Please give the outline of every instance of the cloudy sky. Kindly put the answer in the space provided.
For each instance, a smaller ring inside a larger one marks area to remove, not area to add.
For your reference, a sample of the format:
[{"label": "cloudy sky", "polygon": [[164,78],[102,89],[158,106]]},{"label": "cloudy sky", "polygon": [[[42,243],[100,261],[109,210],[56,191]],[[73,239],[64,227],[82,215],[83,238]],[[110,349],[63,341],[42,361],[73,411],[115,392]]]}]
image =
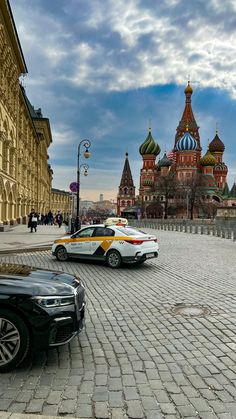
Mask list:
[{"label": "cloudy sky", "polygon": [[79,142],[86,138],[91,140],[91,157],[87,162],[89,166],[89,176],[81,178],[81,195],[83,199],[98,199],[101,192],[106,199],[115,198],[123,169],[125,153],[129,153],[130,164],[137,190],[139,186],[139,173],[142,163],[138,148],[145,139],[150,119],[154,139],[159,143],[162,153],[173,148],[175,131],[182,114],[185,97],[183,92],[189,77],[194,91],[192,102],[195,117],[200,128],[201,144],[205,153],[208,140],[214,137],[217,122],[220,137],[226,145],[224,160],[229,168],[228,182],[231,187],[236,175],[236,0],[128,0],[10,0],[15,21],[28,69],[28,74],[23,80],[28,97],[35,108],[41,107],[44,116],[50,119],[54,143],[49,148],[50,159],[54,172],[53,187],[67,190],[71,182],[76,180],[76,155]]}]

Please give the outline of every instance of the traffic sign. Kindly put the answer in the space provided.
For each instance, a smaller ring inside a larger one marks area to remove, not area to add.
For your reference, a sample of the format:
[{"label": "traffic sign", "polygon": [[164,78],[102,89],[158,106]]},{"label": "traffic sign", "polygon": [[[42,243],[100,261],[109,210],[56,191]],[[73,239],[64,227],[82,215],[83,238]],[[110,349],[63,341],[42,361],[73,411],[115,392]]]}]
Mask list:
[{"label": "traffic sign", "polygon": [[77,192],[78,190],[78,183],[76,182],[72,182],[69,187],[72,193],[73,192]]}]

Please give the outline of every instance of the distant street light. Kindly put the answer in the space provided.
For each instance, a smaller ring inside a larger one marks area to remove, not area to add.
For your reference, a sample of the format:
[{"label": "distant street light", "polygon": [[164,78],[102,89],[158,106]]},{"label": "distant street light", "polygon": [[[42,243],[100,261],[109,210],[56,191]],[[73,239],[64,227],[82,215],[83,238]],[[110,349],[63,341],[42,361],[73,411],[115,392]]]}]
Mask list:
[{"label": "distant street light", "polygon": [[79,211],[80,205],[80,170],[83,166],[84,170],[84,176],[88,176],[88,170],[89,166],[86,164],[81,164],[80,166],[80,149],[82,144],[85,147],[84,158],[89,158],[91,154],[89,151],[90,145],[91,147],[91,143],[88,139],[84,139],[79,143],[78,147],[77,166],[77,186],[78,184],[77,191],[77,200],[76,217],[75,230],[78,231],[81,227]]}]

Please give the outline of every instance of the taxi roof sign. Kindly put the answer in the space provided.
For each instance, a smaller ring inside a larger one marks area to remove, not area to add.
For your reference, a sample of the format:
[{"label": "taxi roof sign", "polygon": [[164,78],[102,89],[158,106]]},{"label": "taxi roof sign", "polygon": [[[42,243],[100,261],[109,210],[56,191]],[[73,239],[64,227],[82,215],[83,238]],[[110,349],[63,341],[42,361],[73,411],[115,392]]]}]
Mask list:
[{"label": "taxi roof sign", "polygon": [[126,226],[128,224],[128,220],[126,218],[114,217],[109,217],[111,218],[107,218],[104,223],[106,227],[107,226],[112,225],[122,226]]}]

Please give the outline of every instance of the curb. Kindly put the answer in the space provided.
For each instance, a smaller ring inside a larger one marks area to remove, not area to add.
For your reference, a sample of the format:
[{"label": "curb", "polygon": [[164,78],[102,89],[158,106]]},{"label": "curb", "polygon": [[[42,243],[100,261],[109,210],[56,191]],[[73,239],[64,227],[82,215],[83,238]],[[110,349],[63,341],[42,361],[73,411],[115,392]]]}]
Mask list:
[{"label": "curb", "polygon": [[[0,419],[56,419],[61,418],[57,416],[53,416],[34,414],[28,414],[12,413],[0,411]],[[77,417],[78,418],[73,417],[66,416],[67,418],[68,419],[80,419]]]},{"label": "curb", "polygon": [[[50,250],[52,246],[52,244],[50,245],[41,246],[35,247],[31,247],[16,249],[14,249],[0,250],[0,255],[3,254],[3,255],[6,254],[23,253],[36,252]],[[1,415],[0,417],[1,419]]]}]

